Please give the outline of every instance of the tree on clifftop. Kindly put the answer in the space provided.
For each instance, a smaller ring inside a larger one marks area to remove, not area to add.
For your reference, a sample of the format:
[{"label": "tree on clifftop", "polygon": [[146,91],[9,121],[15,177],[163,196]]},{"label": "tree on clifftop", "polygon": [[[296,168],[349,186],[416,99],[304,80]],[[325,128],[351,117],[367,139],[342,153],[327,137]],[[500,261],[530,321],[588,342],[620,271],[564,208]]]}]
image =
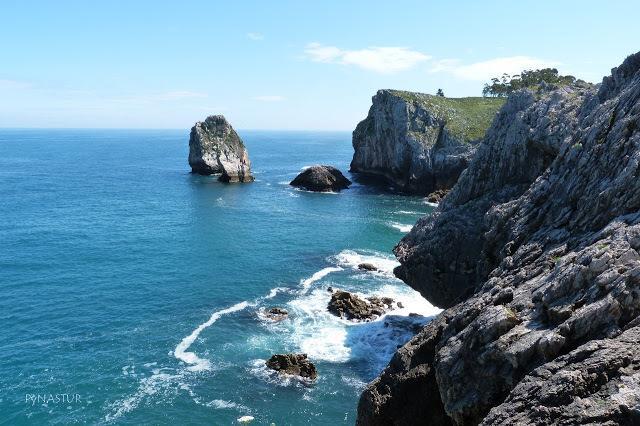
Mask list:
[{"label": "tree on clifftop", "polygon": [[482,92],[483,96],[500,97],[505,97],[514,91],[524,88],[533,88],[543,83],[554,85],[562,85],[571,84],[578,81],[575,77],[570,75],[564,76],[560,75],[556,68],[546,68],[535,70],[526,70],[519,74],[511,76],[505,73],[499,78],[492,78],[490,83],[485,84]]},{"label": "tree on clifftop", "polygon": [[437,91],[436,96],[444,97],[445,96],[443,91],[440,87]]}]

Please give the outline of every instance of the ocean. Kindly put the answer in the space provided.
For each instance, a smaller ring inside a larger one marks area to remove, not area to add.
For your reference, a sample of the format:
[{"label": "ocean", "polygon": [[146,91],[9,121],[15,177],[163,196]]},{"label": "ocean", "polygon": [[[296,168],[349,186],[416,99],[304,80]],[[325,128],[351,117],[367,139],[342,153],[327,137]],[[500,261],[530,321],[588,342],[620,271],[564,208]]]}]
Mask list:
[{"label": "ocean", "polygon": [[[309,193],[287,185],[306,165],[331,164],[346,173],[353,152],[348,132],[302,132],[240,131],[249,152],[256,181],[249,184],[221,184],[213,177],[192,175],[187,163],[188,130],[5,130],[0,131],[0,424],[235,424],[242,415],[254,417],[253,425],[353,424],[360,391],[384,368],[397,348],[413,335],[415,327],[440,312],[391,274],[396,262],[390,250],[417,219],[433,210],[422,198],[397,195],[357,184],[338,194]],[[365,295],[391,296],[405,305],[370,323],[351,323],[327,313],[328,286]],[[266,359],[280,352],[305,352],[317,366],[319,377],[314,384],[279,376],[263,367]],[[288,309],[291,318],[275,324],[264,317],[264,310],[276,306]],[[356,266],[364,261],[376,264],[378,272],[359,271]]]}]

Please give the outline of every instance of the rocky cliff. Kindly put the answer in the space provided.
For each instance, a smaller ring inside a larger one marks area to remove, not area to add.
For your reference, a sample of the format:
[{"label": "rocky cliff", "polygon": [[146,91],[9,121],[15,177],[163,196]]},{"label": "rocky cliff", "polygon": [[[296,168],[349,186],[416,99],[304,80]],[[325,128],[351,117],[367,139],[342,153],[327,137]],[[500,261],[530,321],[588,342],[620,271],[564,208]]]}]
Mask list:
[{"label": "rocky cliff", "polygon": [[219,179],[224,182],[250,182],[254,180],[250,170],[250,162],[247,151],[242,141],[236,132],[222,115],[214,115],[206,118],[205,122],[197,122],[191,129],[189,144],[189,164],[192,168],[192,172],[204,175],[219,174]]},{"label": "rocky cliff", "polygon": [[581,85],[515,93],[498,114],[467,170],[433,215],[422,219],[394,250],[401,263],[395,273],[431,301],[447,309],[397,352],[385,371],[363,392],[358,409],[359,425],[414,424],[489,424],[640,424],[640,180],[640,52],[628,58],[597,86]]},{"label": "rocky cliff", "polygon": [[389,90],[380,90],[372,99],[373,103],[366,119],[359,123],[353,133],[354,156],[350,166],[352,172],[382,177],[404,192],[425,195],[437,190],[451,188],[467,165],[476,148],[477,142],[481,139],[504,100],[495,98],[447,98],[418,93]]}]

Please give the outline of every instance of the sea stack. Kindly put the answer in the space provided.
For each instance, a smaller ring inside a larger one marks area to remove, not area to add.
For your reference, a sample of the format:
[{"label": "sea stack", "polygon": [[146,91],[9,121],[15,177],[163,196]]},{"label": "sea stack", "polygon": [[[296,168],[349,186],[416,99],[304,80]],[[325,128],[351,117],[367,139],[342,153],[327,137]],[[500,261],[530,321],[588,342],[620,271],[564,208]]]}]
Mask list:
[{"label": "sea stack", "polygon": [[400,192],[419,195],[427,195],[437,190],[448,190],[456,183],[461,173],[465,170],[477,147],[505,99],[498,98],[448,98],[419,93],[393,90],[380,90],[372,99],[372,105],[366,118],[357,125],[352,138],[354,153],[350,168],[351,172],[358,173],[362,177],[374,177],[389,183]]},{"label": "sea stack", "polygon": [[251,173],[248,153],[241,139],[223,115],[213,115],[208,117],[202,122],[197,122],[191,129],[189,144],[189,163],[193,173],[204,175],[220,175],[219,180],[223,182],[252,182],[254,179]]}]

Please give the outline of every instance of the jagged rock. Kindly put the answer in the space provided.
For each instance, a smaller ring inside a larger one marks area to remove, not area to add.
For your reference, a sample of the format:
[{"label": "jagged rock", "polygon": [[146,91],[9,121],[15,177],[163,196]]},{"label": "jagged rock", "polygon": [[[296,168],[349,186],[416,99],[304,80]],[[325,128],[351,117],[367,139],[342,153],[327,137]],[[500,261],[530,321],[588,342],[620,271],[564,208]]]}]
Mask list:
[{"label": "jagged rock", "polygon": [[267,318],[273,321],[281,321],[287,318],[288,316],[288,312],[286,309],[278,307],[274,307],[269,309],[268,309],[265,315]]},{"label": "jagged rock", "polygon": [[339,170],[331,166],[325,165],[314,165],[301,172],[295,179],[290,182],[290,185],[311,191],[320,192],[338,192],[349,187],[351,183]]},{"label": "jagged rock", "polygon": [[504,100],[495,98],[464,98],[458,99],[439,97],[425,94],[392,90],[381,90],[372,98],[373,103],[366,119],[359,123],[353,133],[354,155],[351,164],[351,172],[382,177],[404,192],[425,195],[439,189],[451,188],[467,165],[475,150],[476,143],[481,139]]},{"label": "jagged rock", "polygon": [[308,359],[306,354],[274,354],[266,363],[267,367],[278,372],[278,373],[296,376],[307,379],[314,380],[317,378],[317,371],[315,365],[310,361]]},{"label": "jagged rock", "polygon": [[378,269],[374,264],[365,262],[366,263],[361,263],[358,265],[358,269],[362,270],[371,271],[377,271]]},{"label": "jagged rock", "polygon": [[640,424],[640,327],[635,327],[614,338],[588,342],[569,353],[539,367],[524,377],[510,393],[504,402],[491,410],[481,425],[544,424],[600,424],[625,425]]},{"label": "jagged rock", "polygon": [[395,250],[401,264],[396,273],[437,305],[449,307],[397,352],[387,368],[363,393],[358,408],[358,424],[538,424],[638,424],[640,393],[640,330],[640,179],[640,52],[628,58],[596,87],[580,84],[551,91],[514,93],[498,116],[466,172],[432,217],[421,219]]},{"label": "jagged rock", "polygon": [[206,118],[205,122],[197,122],[191,129],[189,144],[189,163],[193,173],[205,175],[220,174],[219,180],[226,182],[250,182],[254,180],[251,174],[249,156],[242,141],[235,131],[222,115],[214,115]]},{"label": "jagged rock", "polygon": [[327,309],[333,314],[342,318],[359,321],[368,321],[376,318],[382,315],[386,312],[392,309],[394,300],[387,297],[377,298],[379,297],[371,297],[362,299],[355,294],[344,291],[338,290],[333,293]]},{"label": "jagged rock", "polygon": [[439,204],[449,192],[449,190],[437,190],[427,195],[426,200],[427,202],[435,204]]}]

